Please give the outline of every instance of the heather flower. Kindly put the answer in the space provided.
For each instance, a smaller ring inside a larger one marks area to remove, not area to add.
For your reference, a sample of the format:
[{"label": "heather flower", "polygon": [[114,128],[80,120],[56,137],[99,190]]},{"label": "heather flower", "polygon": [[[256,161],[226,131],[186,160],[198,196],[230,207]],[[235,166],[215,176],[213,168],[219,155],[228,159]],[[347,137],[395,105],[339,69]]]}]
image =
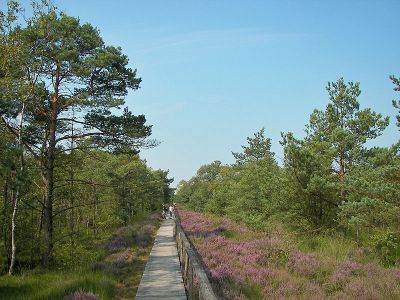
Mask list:
[{"label": "heather flower", "polygon": [[229,277],[233,274],[233,272],[229,266],[225,264],[219,264],[214,268],[210,270],[211,276],[216,279],[218,280],[223,279]]},{"label": "heather flower", "polygon": [[335,293],[330,297],[328,298],[331,300],[349,300],[351,299],[350,296],[346,294],[346,293],[342,291],[339,291]]},{"label": "heather flower", "polygon": [[[216,218],[212,219],[200,213],[180,211],[182,226],[195,246],[205,266],[212,281],[220,287],[225,299],[245,299],[250,287],[260,291],[264,299],[372,299],[395,298],[400,295],[400,269],[389,270],[375,263],[362,264],[349,260],[339,263],[334,269],[330,275],[321,267],[321,263],[316,253],[306,253],[294,249],[279,237],[252,232],[245,227],[241,226],[226,218]],[[365,249],[357,249],[352,255],[353,259],[363,255]],[[253,297],[250,291],[249,298]]]},{"label": "heather flower", "polygon": [[208,231],[212,229],[213,229],[213,222],[212,222],[206,218],[203,214],[195,212],[189,212],[181,210],[179,210],[179,214],[181,218],[181,224],[182,226],[188,234],[197,234]]},{"label": "heather flower", "polygon": [[315,274],[319,266],[319,261],[318,261],[315,253],[306,253],[296,250],[291,253],[290,253],[287,264],[288,269],[296,273],[306,275],[311,275]]},{"label": "heather flower", "polygon": [[105,250],[110,253],[119,251],[129,247],[134,244],[135,230],[130,226],[126,226],[120,228],[114,232],[111,238],[105,245]]},{"label": "heather flower", "polygon": [[231,288],[225,288],[223,291],[224,297],[225,299],[238,300],[245,300],[249,299],[241,292],[236,290],[234,290]]},{"label": "heather flower", "polygon": [[334,285],[339,285],[348,280],[349,277],[353,275],[357,275],[361,270],[361,265],[355,262],[349,261],[345,261],[339,265],[333,274],[331,280]]},{"label": "heather flower", "polygon": [[394,279],[400,284],[400,269],[395,269],[392,271]]},{"label": "heather flower", "polygon": [[65,297],[65,300],[99,300],[99,299],[95,294],[83,291],[84,290],[80,290],[72,293]]},{"label": "heather flower", "polygon": [[363,278],[356,278],[358,277],[354,278],[346,284],[344,291],[348,293],[353,299],[382,299],[384,298],[374,286],[370,285],[368,281]]}]

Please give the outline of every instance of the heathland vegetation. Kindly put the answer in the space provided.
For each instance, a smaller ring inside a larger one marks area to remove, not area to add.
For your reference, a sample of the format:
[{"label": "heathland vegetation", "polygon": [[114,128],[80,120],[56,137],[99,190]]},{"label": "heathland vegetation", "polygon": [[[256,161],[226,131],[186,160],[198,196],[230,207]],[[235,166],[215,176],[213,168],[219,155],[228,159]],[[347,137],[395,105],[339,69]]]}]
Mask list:
[{"label": "heathland vegetation", "polygon": [[128,58],[119,47],[105,45],[98,30],[89,24],[82,24],[79,19],[62,13],[46,1],[33,1],[31,18],[27,16],[17,1],[8,1],[7,10],[0,13],[0,182],[2,200],[0,204],[0,275],[18,275],[14,277],[3,276],[0,280],[0,298],[58,299],[83,289],[94,292],[103,299],[117,298],[127,283],[127,290],[121,293],[131,297],[141,273],[158,220],[148,217],[173,195],[167,171],[151,169],[138,155],[140,150],[156,146],[159,142],[150,139],[151,129],[144,115],[135,115],[123,106],[128,90],[138,90],[141,80],[134,70],[128,67]]},{"label": "heathland vegetation", "polygon": [[[98,29],[62,12],[46,1],[33,1],[31,17],[26,15],[17,1],[10,0],[6,10],[0,13],[0,190],[0,298],[15,299],[133,298],[159,221],[154,212],[174,197],[168,170],[152,170],[138,155],[141,150],[157,146],[158,142],[150,138],[152,130],[144,115],[135,115],[123,105],[127,92],[139,89],[141,81],[121,48],[105,44]],[[327,85],[327,107],[311,113],[303,139],[290,132],[282,133],[283,161],[279,164],[271,148],[271,140],[264,128],[247,139],[242,151],[232,153],[236,161],[229,165],[216,161],[201,167],[193,178],[178,185],[176,197],[183,226],[196,247],[220,295],[228,299],[295,298],[371,299],[400,298],[400,143],[384,147],[368,147],[368,142],[382,135],[391,120],[359,104],[360,84],[339,79]],[[400,91],[400,78],[390,76],[395,91]],[[400,110],[400,101],[393,100],[394,109]],[[400,129],[400,111],[396,121]]]},{"label": "heathland vegetation", "polygon": [[[218,161],[202,166],[191,180],[179,183],[177,191],[177,202],[199,214],[181,211],[183,228],[189,233],[214,281],[228,298],[236,299],[249,298],[286,298],[383,299],[400,297],[400,221],[400,169],[399,142],[388,147],[367,147],[366,143],[382,134],[390,120],[368,108],[361,108],[358,98],[361,92],[359,83],[349,82],[340,79],[327,85],[328,101],[325,110],[314,110],[305,129],[305,138],[297,138],[290,132],[282,134],[281,144],[284,151],[283,164],[278,164],[271,150],[271,139],[267,137],[264,128],[247,139],[242,152],[232,152],[236,162],[231,165],[225,165]],[[400,91],[399,79],[390,75],[395,91]],[[393,100],[393,106],[399,110],[400,102]],[[399,116],[396,125],[400,127]]]}]

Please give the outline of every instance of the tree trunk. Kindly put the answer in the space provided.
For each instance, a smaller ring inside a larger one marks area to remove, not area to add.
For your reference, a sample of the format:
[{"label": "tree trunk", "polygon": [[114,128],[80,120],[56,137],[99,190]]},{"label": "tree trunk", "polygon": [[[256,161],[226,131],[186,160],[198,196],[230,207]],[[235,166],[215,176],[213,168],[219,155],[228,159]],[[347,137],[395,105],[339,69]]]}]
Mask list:
[{"label": "tree trunk", "polygon": [[70,185],[70,194],[69,192],[70,200],[70,207],[71,207],[69,224],[70,226],[70,244],[71,242],[70,253],[71,257],[74,257],[75,253],[75,210],[74,205],[75,207],[74,194],[74,174],[73,170],[71,170],[70,177],[71,180]]},{"label": "tree trunk", "polygon": [[96,223],[97,207],[97,193],[96,186],[92,180],[93,198],[93,232],[95,237],[97,233]]},{"label": "tree trunk", "polygon": [[48,153],[47,159],[46,178],[46,194],[44,212],[44,218],[45,240],[45,250],[43,258],[43,266],[48,267],[50,259],[53,246],[53,199],[54,177],[54,170],[55,150],[55,146],[56,120],[52,118],[50,125],[50,131]]},{"label": "tree trunk", "polygon": [[35,264],[34,260],[35,248],[35,229],[34,231],[35,225],[34,221],[35,219],[35,212],[33,208],[31,208],[31,241],[30,258],[30,267],[33,267]]},{"label": "tree trunk", "polygon": [[46,195],[44,211],[45,244],[45,249],[43,257],[43,266],[47,268],[51,259],[52,252],[53,246],[53,199],[54,177],[54,167],[55,157],[56,137],[57,121],[58,113],[58,93],[60,73],[60,68],[61,67],[57,66],[56,71],[56,76],[54,86],[54,95],[51,102],[51,114],[49,122],[49,141],[47,157],[46,176]]},{"label": "tree trunk", "polygon": [[340,193],[341,198],[344,198],[344,193],[345,175],[345,162],[342,154],[340,157],[340,173],[339,171],[340,180],[341,184]]},{"label": "tree trunk", "polygon": [[[11,236],[12,227],[11,229],[12,225],[10,221],[7,227],[8,227],[8,234],[9,234],[7,238],[7,262],[9,266],[11,262],[12,250],[12,234]],[[9,199],[11,203],[11,210],[13,206],[15,198],[14,193],[15,192],[13,188],[11,188],[9,192]],[[7,221],[9,221],[8,219]]]},{"label": "tree trunk", "polygon": [[22,131],[24,112],[25,106],[23,102],[21,111],[20,122],[18,132],[18,143],[20,154],[19,152],[20,168],[20,173],[16,172],[16,189],[15,196],[13,200],[13,210],[11,222],[11,259],[9,268],[8,275],[12,275],[14,267],[15,259],[16,248],[15,239],[16,216],[20,194],[20,184],[18,181],[18,177],[23,173],[24,167],[24,158],[22,146]]},{"label": "tree trunk", "polygon": [[[73,164],[71,164],[70,177],[71,180],[70,185],[70,194],[69,192],[70,200],[70,205],[71,209],[70,216],[70,234],[71,232],[70,238],[71,248],[70,253],[71,257],[74,257],[75,253],[75,211],[74,190],[74,171]],[[71,147],[71,152],[70,154],[72,158],[74,158],[73,153],[74,155],[74,123],[75,122],[71,121],[71,142],[70,149]],[[72,110],[73,116],[72,118],[74,121],[75,117],[75,111],[73,107]]]},{"label": "tree trunk", "polygon": [[[43,230],[44,216],[44,206],[42,205],[40,214],[39,216],[37,234],[35,247],[36,251],[36,253],[40,255],[38,256],[37,257],[37,258],[41,258],[40,257],[42,242],[42,236],[41,234]],[[46,195],[43,195],[42,198],[42,203],[44,204],[46,197]]]},{"label": "tree trunk", "polygon": [[4,191],[3,198],[4,196],[3,213],[3,217],[4,219],[2,231],[3,231],[3,238],[4,248],[6,252],[9,249],[7,248],[8,242],[8,230],[7,226],[8,222],[8,217],[7,213],[8,209],[8,197],[9,193],[8,189],[8,178],[6,178],[5,182]]},{"label": "tree trunk", "polygon": [[18,191],[14,194],[13,203],[13,210],[11,222],[11,256],[9,268],[8,275],[12,275],[14,267],[15,259],[16,248],[15,241],[15,231],[16,223],[15,225],[16,214],[18,202],[19,195],[19,191],[17,190]]}]

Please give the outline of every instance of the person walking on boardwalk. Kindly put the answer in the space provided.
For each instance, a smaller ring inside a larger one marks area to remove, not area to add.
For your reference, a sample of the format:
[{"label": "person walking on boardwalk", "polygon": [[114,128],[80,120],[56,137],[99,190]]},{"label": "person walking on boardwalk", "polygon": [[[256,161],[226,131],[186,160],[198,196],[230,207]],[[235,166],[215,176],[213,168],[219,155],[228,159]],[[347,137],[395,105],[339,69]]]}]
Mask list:
[{"label": "person walking on boardwalk", "polygon": [[174,209],[172,205],[171,206],[170,204],[169,209],[170,218],[174,218]]},{"label": "person walking on boardwalk", "polygon": [[167,204],[163,204],[163,209],[162,207],[163,212],[162,210],[162,215],[164,219],[167,219],[169,208]]}]

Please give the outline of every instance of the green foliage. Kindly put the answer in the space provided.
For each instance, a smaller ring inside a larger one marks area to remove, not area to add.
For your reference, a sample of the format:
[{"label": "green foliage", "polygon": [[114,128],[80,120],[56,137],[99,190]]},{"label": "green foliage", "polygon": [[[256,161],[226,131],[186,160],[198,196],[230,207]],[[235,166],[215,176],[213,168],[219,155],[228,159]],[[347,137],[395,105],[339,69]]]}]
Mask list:
[{"label": "green foliage", "polygon": [[236,160],[236,163],[239,165],[245,164],[250,162],[257,161],[261,160],[266,157],[273,157],[274,153],[270,152],[271,146],[271,139],[265,137],[265,128],[261,128],[261,130],[254,134],[254,138],[247,137],[248,146],[242,146],[243,153],[238,153],[232,152],[232,154]]},{"label": "green foliage", "polygon": [[[285,159],[285,165],[296,190],[295,197],[300,198],[297,206],[293,208],[299,215],[308,219],[315,225],[326,225],[331,226],[335,221],[339,206],[343,201],[347,201],[352,197],[352,193],[361,189],[350,190],[354,187],[349,185],[349,174],[360,165],[367,169],[366,160],[367,151],[365,145],[366,141],[375,138],[381,134],[388,124],[388,118],[374,112],[368,108],[360,111],[358,99],[361,91],[358,83],[350,82],[346,84],[342,78],[333,83],[329,82],[327,88],[330,100],[324,111],[316,110],[311,114],[309,123],[306,127],[307,137],[303,140],[296,139],[292,133],[283,134],[281,143],[284,147]],[[355,217],[351,222],[356,223],[362,222],[360,218]]]},{"label": "green foliage", "polygon": [[203,166],[198,170],[197,175],[187,182],[181,182],[178,187],[177,197],[177,201],[187,204],[188,206],[197,210],[210,212],[230,216],[236,220],[241,221],[255,228],[262,228],[270,215],[282,208],[282,189],[284,180],[280,170],[270,151],[270,139],[264,137],[264,129],[255,135],[255,139],[248,138],[248,146],[243,146],[244,153],[240,154],[234,153],[235,158],[239,161],[233,166],[223,165],[218,161]]},{"label": "green foliage", "polygon": [[338,193],[338,178],[332,173],[331,160],[331,154],[324,142],[310,144],[312,143],[294,138],[292,132],[285,135],[283,133],[281,143],[284,147],[286,172],[289,182],[289,187],[295,191],[288,196],[293,197],[288,208],[293,214],[305,219],[312,224],[319,226],[331,223],[336,212],[339,198]]},{"label": "green foliage", "polygon": [[282,183],[280,171],[275,162],[269,156],[257,162],[250,163],[244,167],[234,167],[234,171],[237,172],[235,183],[231,187],[236,196],[226,210],[227,214],[231,216],[235,219],[243,222],[254,228],[263,227],[266,220],[271,215],[279,209],[281,195]]},{"label": "green foliage", "polygon": [[386,227],[396,222],[398,216],[400,212],[398,208],[386,202],[377,199],[363,198],[358,201],[350,201],[344,202],[339,206],[340,211],[338,217],[341,223],[346,227],[357,232],[357,236],[361,231],[368,230],[370,231],[374,228]]},{"label": "green foliage", "polygon": [[[281,144],[284,148],[284,165],[280,166],[276,163],[270,150],[271,140],[264,136],[264,129],[247,139],[249,145],[243,146],[243,153],[233,153],[236,160],[235,165],[223,165],[218,161],[202,166],[194,177],[179,184],[176,197],[177,201],[192,209],[227,216],[260,231],[274,232],[278,223],[295,235],[300,247],[307,251],[316,251],[323,257],[329,257],[330,263],[335,264],[352,256],[356,257],[356,248],[362,246],[368,254],[362,255],[366,261],[380,257],[385,264],[393,264],[397,254],[393,254],[395,241],[386,235],[370,248],[373,236],[386,232],[399,232],[398,217],[400,213],[400,160],[398,143],[386,148],[367,148],[366,142],[380,136],[388,124],[388,118],[367,108],[362,110],[358,101],[361,91],[358,83],[345,83],[342,78],[335,82],[328,83],[327,89],[330,100],[325,110],[315,110],[311,115],[304,139],[297,139],[291,132],[282,134]],[[331,268],[327,267],[320,272],[331,272]]]},{"label": "green foliage", "polygon": [[332,171],[334,171],[344,180],[345,173],[347,172],[348,166],[358,162],[365,143],[368,139],[373,139],[382,134],[383,130],[388,126],[389,119],[368,109],[360,110],[359,103],[357,99],[361,93],[358,83],[350,82],[346,84],[342,78],[337,81],[332,83],[328,83],[327,90],[329,94],[330,102],[324,111],[315,110],[310,117],[310,122],[307,126],[307,136],[306,141],[312,146],[316,145],[319,151],[331,156],[331,163]]},{"label": "green foliage", "polygon": [[74,241],[74,243],[64,243],[55,248],[55,254],[56,259],[54,267],[60,271],[65,270],[75,270],[88,265],[92,264],[97,261],[101,258],[103,254],[101,249],[94,249],[93,245],[87,244],[87,241],[81,241]]},{"label": "green foliage", "polygon": [[[168,171],[150,169],[138,155],[130,154],[112,154],[100,151],[75,151],[60,157],[59,161],[64,168],[56,168],[57,183],[54,194],[57,200],[54,206],[54,223],[55,227],[54,236],[55,244],[53,268],[60,268],[64,270],[75,269],[87,263],[97,260],[100,254],[98,252],[99,242],[109,235],[111,230],[117,226],[130,223],[141,218],[151,212],[160,210],[161,204],[171,199],[172,190],[169,186],[172,181],[168,176]],[[40,175],[35,171],[36,163],[33,159],[28,159],[28,176],[27,188],[18,211],[16,232],[17,254],[16,270],[17,274],[27,268],[34,268],[40,263],[43,244],[42,234],[39,230],[42,208],[41,200],[43,196],[41,187],[35,184],[40,181]],[[7,269],[9,253],[9,229],[12,199],[7,198],[0,202],[0,228],[1,232],[0,253],[0,269],[2,273]],[[0,167],[0,182],[2,191],[9,189],[12,182],[6,169],[3,174]]]},{"label": "green foliage", "polygon": [[[129,60],[120,48],[105,45],[97,29],[89,24],[81,24],[79,19],[59,12],[56,8],[50,5],[38,9],[27,22],[27,27],[11,26],[9,30],[3,32],[0,49],[5,54],[1,56],[1,67],[0,86],[3,97],[0,107],[1,114],[12,128],[9,118],[15,118],[20,110],[22,101],[26,104],[25,141],[30,145],[29,149],[39,156],[34,145],[43,145],[44,132],[53,122],[57,137],[55,142],[61,148],[66,148],[65,142],[73,138],[76,146],[83,147],[88,140],[97,148],[102,148],[112,151],[137,151],[141,146],[148,147],[156,145],[156,141],[145,141],[151,133],[151,126],[145,125],[146,120],[143,115],[135,116],[126,107],[122,115],[113,114],[112,109],[119,108],[124,104],[123,97],[127,95],[128,89],[138,90],[142,78],[136,78],[136,71],[128,67]],[[72,110],[76,112],[71,118],[70,114]],[[75,125],[75,134],[70,132]],[[49,80],[55,84],[48,85]]]},{"label": "green foliage", "polygon": [[383,264],[387,266],[392,266],[400,264],[400,234],[392,232],[387,232],[375,235],[372,240],[373,241],[373,245],[377,251]]},{"label": "green foliage", "polygon": [[[397,126],[400,127],[400,104],[400,100],[392,100],[392,103],[395,108],[399,110],[398,113],[399,113],[396,117],[397,121]],[[393,89],[398,92],[400,91],[400,79],[396,77],[393,75],[391,75],[390,78],[395,86]]]},{"label": "green foliage", "polygon": [[[102,236],[110,227],[127,222],[139,215],[159,208],[161,203],[170,199],[172,192],[167,171],[152,171],[137,155],[141,149],[156,146],[157,142],[148,138],[151,134],[151,126],[146,124],[145,115],[135,115],[126,108],[120,114],[116,111],[123,106],[128,90],[137,90],[141,82],[136,70],[129,68],[129,60],[119,47],[105,45],[98,30],[88,23],[84,24],[77,18],[61,12],[48,1],[32,1],[33,12],[31,17],[22,16],[19,4],[15,1],[8,1],[8,11],[0,13],[0,124],[1,152],[0,184],[5,199],[0,204],[1,215],[0,224],[3,239],[0,251],[1,273],[10,257],[10,225],[15,199],[20,198],[17,217],[17,268],[35,267],[42,258],[44,267],[58,260],[57,264],[72,268],[81,263],[72,256],[89,257],[90,253],[81,243],[83,237],[93,241]],[[22,153],[27,160],[22,163]]]}]

